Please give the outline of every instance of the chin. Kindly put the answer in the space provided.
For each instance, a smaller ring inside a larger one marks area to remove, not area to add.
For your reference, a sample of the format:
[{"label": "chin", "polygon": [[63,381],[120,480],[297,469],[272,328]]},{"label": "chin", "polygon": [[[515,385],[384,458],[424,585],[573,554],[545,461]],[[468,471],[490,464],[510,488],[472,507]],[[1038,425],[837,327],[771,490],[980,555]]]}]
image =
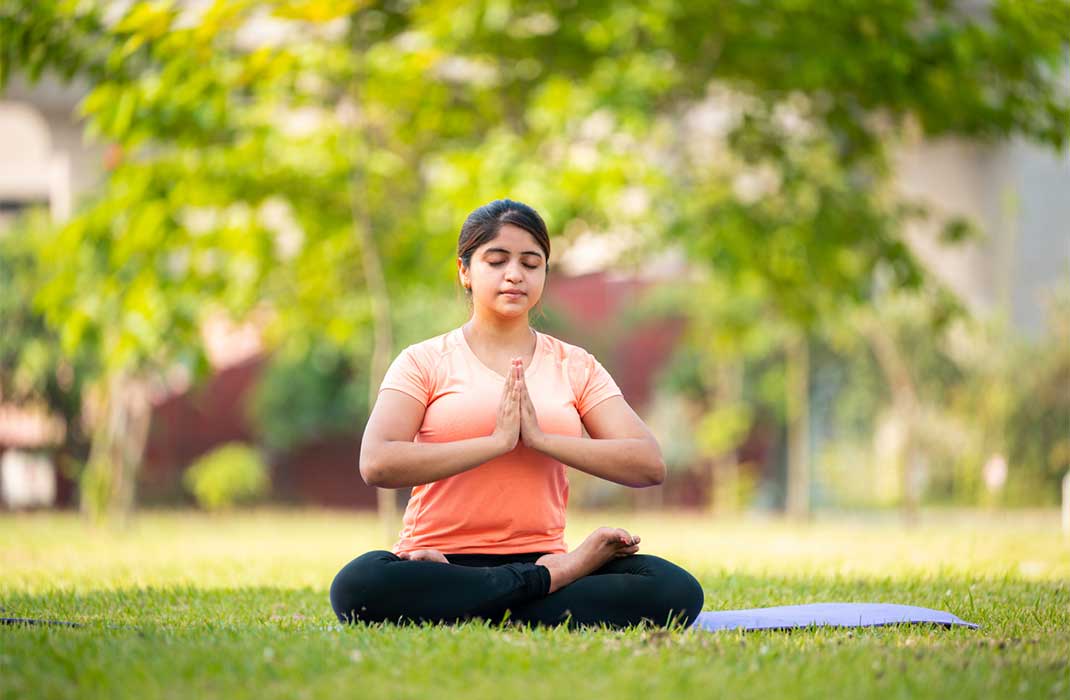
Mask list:
[{"label": "chin", "polygon": [[527,305],[522,306],[518,305],[499,305],[494,307],[494,310],[500,315],[508,317],[514,317],[527,315],[530,309]]}]

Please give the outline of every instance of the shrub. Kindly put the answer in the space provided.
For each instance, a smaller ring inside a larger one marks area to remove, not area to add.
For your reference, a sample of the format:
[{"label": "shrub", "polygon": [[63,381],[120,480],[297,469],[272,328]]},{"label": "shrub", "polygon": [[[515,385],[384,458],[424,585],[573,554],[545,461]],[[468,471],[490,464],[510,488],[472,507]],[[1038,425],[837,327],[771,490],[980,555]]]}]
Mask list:
[{"label": "shrub", "polygon": [[247,410],[259,441],[269,450],[287,451],[305,442],[330,434],[359,434],[368,416],[368,399],[367,378],[360,373],[360,367],[367,365],[354,357],[352,352],[328,342],[314,341],[303,349],[298,346],[274,354],[248,398]]},{"label": "shrub", "polygon": [[193,495],[199,505],[208,510],[218,510],[228,508],[240,501],[253,501],[267,493],[270,482],[267,467],[257,450],[240,443],[229,443],[199,458],[188,468],[183,476],[183,484]]}]

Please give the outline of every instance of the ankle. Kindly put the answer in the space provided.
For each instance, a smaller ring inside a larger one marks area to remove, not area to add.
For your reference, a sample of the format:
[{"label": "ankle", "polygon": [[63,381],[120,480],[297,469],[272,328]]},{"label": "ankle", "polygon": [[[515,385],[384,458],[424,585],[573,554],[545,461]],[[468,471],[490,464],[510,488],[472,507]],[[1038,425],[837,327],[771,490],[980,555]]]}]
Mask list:
[{"label": "ankle", "polygon": [[548,594],[558,590],[572,581],[569,575],[569,569],[562,560],[562,555],[546,555],[535,561],[536,565],[543,566],[548,571],[549,577],[549,585]]}]

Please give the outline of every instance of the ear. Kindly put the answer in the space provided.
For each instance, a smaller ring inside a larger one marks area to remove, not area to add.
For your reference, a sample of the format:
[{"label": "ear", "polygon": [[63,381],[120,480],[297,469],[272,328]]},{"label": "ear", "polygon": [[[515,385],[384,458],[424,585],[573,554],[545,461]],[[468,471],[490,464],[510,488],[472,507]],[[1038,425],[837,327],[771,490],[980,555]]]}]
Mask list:
[{"label": "ear", "polygon": [[468,278],[468,271],[464,267],[462,259],[459,256],[457,259],[458,275],[462,285],[466,287],[470,285]]}]

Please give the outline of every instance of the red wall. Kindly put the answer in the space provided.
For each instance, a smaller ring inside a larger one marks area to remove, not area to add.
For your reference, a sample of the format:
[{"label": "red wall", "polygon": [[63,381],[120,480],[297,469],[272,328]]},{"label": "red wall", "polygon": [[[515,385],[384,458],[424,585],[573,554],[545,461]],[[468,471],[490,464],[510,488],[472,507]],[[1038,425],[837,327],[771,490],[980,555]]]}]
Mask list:
[{"label": "red wall", "polygon": [[[569,317],[571,323],[583,330],[581,335],[574,338],[561,337],[566,341],[591,349],[597,338],[609,331],[614,318],[628,307],[638,302],[650,283],[632,279],[613,279],[601,272],[575,277],[553,279],[547,287],[545,306]],[[613,348],[609,349],[608,356],[599,356],[599,360],[610,370],[629,404],[638,411],[643,410],[652,398],[655,373],[669,358],[685,324],[683,318],[668,318],[653,320],[628,331]]]}]

